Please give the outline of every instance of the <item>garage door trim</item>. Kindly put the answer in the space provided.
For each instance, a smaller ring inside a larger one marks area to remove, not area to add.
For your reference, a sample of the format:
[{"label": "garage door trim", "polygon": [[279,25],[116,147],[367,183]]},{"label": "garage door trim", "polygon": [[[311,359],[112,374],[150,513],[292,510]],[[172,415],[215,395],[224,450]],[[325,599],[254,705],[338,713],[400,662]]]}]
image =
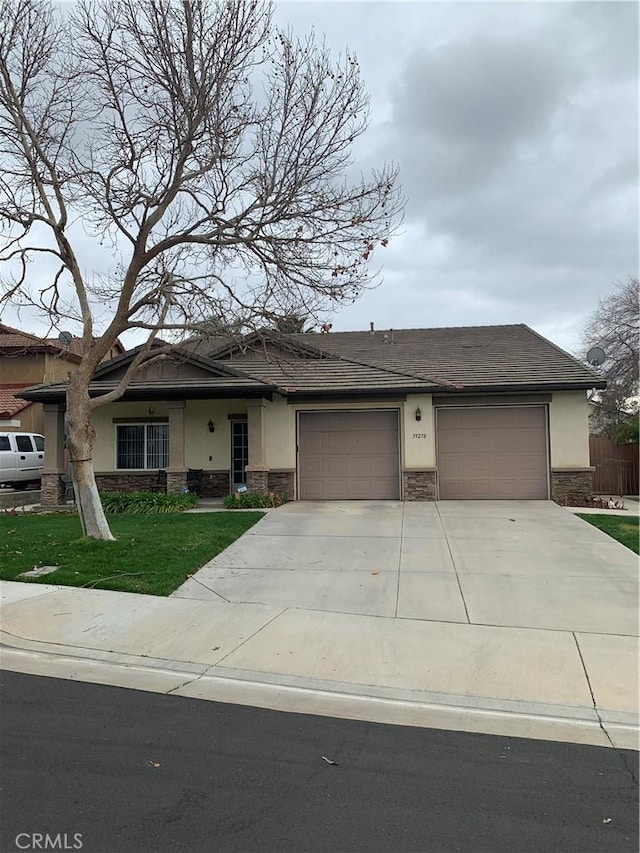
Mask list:
[{"label": "garage door trim", "polygon": [[[300,415],[343,414],[390,413],[395,414],[396,443],[396,471],[398,498],[395,500],[402,500],[402,453],[401,449],[402,415],[401,408],[397,406],[371,407],[363,408],[329,408],[325,409],[309,408],[300,408],[296,410],[296,494],[298,500],[302,500],[301,493],[300,448]],[[345,498],[346,501],[354,498]]]},{"label": "garage door trim", "polygon": [[[435,443],[436,465],[439,460],[439,450],[438,446],[439,432],[438,416],[440,411],[445,410],[450,411],[473,410],[489,411],[498,410],[529,409],[534,408],[543,409],[545,434],[545,453],[546,457],[545,464],[547,500],[551,497],[551,468],[549,410],[549,405],[538,402],[530,402],[532,403],[476,405],[450,405],[442,404],[434,406],[435,416]],[[437,481],[437,500],[441,500],[440,493],[440,474],[438,470]]]}]

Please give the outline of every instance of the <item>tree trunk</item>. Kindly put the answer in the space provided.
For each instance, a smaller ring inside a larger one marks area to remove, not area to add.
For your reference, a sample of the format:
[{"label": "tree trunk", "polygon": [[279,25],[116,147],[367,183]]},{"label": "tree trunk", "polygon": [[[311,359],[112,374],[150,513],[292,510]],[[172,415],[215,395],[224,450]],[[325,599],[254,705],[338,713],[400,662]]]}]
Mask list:
[{"label": "tree trunk", "polygon": [[69,430],[68,442],[72,466],[72,473],[77,506],[84,534],[88,537],[100,540],[115,541],[110,529],[99,496],[94,474],[93,451],[95,432],[91,422],[91,410],[89,406],[88,381],[79,371],[71,375],[67,394],[67,411]]}]

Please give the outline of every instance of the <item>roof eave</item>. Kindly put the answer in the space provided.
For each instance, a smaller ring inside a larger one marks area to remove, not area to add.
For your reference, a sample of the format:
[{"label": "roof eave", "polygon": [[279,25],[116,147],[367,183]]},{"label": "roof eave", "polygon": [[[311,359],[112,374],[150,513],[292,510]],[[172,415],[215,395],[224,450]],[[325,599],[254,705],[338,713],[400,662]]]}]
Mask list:
[{"label": "roof eave", "polygon": [[[265,384],[261,386],[234,386],[223,388],[215,388],[203,386],[192,388],[167,388],[146,386],[141,388],[128,388],[118,400],[132,402],[165,399],[169,400],[186,399],[213,399],[258,398],[272,399],[273,394],[276,390],[275,386]],[[64,403],[66,399],[67,384],[54,387],[48,386],[36,386],[25,390],[15,396],[30,402],[51,403]],[[109,388],[89,388],[89,397],[94,398],[109,392]]]},{"label": "roof eave", "polygon": [[399,386],[391,388],[365,387],[338,389],[295,389],[286,387],[279,389],[279,393],[291,400],[299,400],[303,398],[327,398],[336,399],[366,397],[370,398],[374,395],[379,398],[411,394],[450,394],[454,396],[461,396],[466,394],[497,393],[513,393],[570,390],[582,391],[580,390],[603,389],[607,386],[605,381],[594,383],[586,382],[523,383],[513,384],[472,385],[456,386]]},{"label": "roof eave", "polygon": [[54,345],[46,344],[31,344],[23,346],[19,345],[12,347],[0,347],[0,355],[12,358],[18,358],[21,356],[39,354],[48,354],[52,355],[56,358],[60,358],[66,361],[77,363],[81,362],[81,357],[71,352],[64,352],[61,348]]},{"label": "roof eave", "polygon": [[402,387],[382,388],[373,386],[369,387],[360,386],[356,388],[330,389],[325,388],[317,389],[296,389],[284,387],[279,390],[282,395],[292,400],[301,400],[305,398],[341,399],[374,398],[382,399],[386,397],[395,398],[409,394],[431,394],[437,391],[437,387],[428,386]]},{"label": "roof eave", "polygon": [[470,393],[476,394],[486,392],[492,393],[509,392],[535,392],[546,391],[606,389],[607,385],[603,379],[595,382],[581,381],[561,381],[530,383],[523,383],[469,384],[458,387],[447,387],[439,388],[436,393],[448,393],[460,395]]}]

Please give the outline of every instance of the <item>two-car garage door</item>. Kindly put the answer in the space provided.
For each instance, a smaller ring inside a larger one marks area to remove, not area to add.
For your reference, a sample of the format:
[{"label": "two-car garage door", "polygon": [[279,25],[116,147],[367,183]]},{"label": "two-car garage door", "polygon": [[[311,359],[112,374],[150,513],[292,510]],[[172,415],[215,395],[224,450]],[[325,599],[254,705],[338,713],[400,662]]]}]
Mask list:
[{"label": "two-car garage door", "polygon": [[439,499],[548,499],[548,460],[546,418],[546,409],[542,406],[446,408],[437,410],[437,456],[439,491]]},{"label": "two-car garage door", "polygon": [[299,499],[304,500],[395,499],[400,497],[399,462],[398,410],[381,410],[299,412],[298,425],[298,457]]},{"label": "two-car garage door", "polygon": [[[549,469],[546,412],[545,406],[491,406],[437,408],[436,427],[438,494],[440,500],[453,499],[547,499]],[[379,410],[300,412],[298,418],[298,495],[303,500],[400,499],[400,475],[399,412],[393,409]]]}]

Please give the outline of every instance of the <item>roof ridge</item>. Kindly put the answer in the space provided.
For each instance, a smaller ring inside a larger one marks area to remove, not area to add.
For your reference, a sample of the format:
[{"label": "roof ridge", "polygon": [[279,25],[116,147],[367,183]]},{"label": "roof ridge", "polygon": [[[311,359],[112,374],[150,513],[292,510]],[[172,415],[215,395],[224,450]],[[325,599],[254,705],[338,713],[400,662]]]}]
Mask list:
[{"label": "roof ridge", "polygon": [[[338,335],[351,334],[359,334],[369,336],[374,336],[381,335],[389,331],[398,332],[443,331],[451,331],[463,329],[494,329],[515,328],[524,326],[524,323],[510,323],[508,324],[470,325],[448,326],[422,327],[382,327],[373,331],[366,329],[337,330],[330,333],[333,338]],[[304,333],[288,333],[299,337]]]}]

